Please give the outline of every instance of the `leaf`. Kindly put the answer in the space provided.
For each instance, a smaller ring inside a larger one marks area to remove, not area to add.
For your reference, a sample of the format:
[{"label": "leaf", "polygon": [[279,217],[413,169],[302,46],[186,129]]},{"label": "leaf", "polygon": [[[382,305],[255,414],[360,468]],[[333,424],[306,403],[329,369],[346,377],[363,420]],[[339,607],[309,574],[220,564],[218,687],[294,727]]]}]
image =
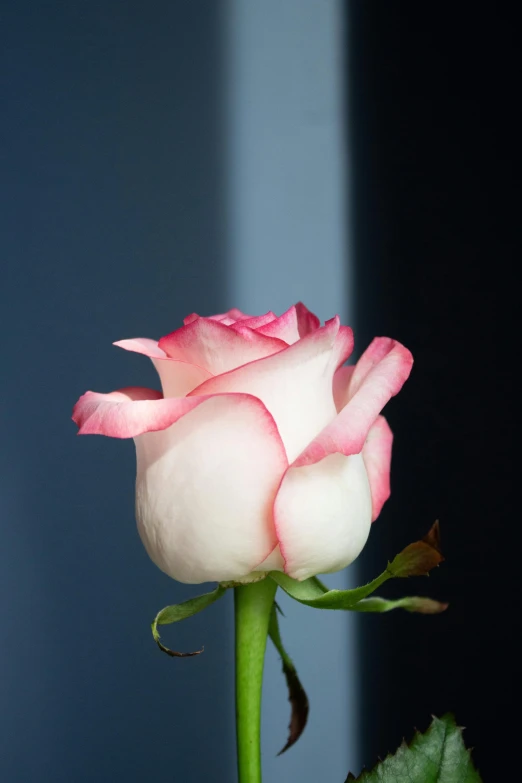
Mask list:
[{"label": "leaf", "polygon": [[167,606],[158,613],[151,625],[153,637],[160,649],[168,655],[172,657],[190,657],[201,654],[205,648],[192,652],[180,652],[169,649],[160,642],[160,635],[157,628],[158,625],[164,625],[179,622],[198,613],[219,599],[226,591],[225,587],[219,585],[214,591],[210,592],[176,605]]},{"label": "leaf", "polygon": [[309,711],[309,704],[307,696],[298,676],[292,660],[285,651],[280,635],[277,612],[281,611],[274,601],[272,609],[269,626],[269,636],[281,657],[283,672],[286,679],[291,707],[291,716],[288,739],[285,745],[277,755],[281,755],[299,739],[306,725]]},{"label": "leaf", "polygon": [[448,608],[448,604],[424,597],[405,597],[394,600],[390,600],[375,596],[361,600],[353,607],[353,611],[373,613],[382,613],[401,608],[413,613],[430,614],[437,614],[443,612]]},{"label": "leaf", "polygon": [[[322,609],[351,610],[361,601],[373,593],[378,587],[389,579],[394,577],[401,578],[426,574],[430,570],[444,560],[439,547],[439,524],[437,521],[423,539],[408,546],[388,564],[386,570],[371,582],[364,586],[349,590],[329,590],[316,576],[303,581],[298,581],[283,573],[273,571],[268,574],[288,595],[303,604]],[[377,611],[368,608],[360,611]],[[422,611],[418,609],[409,608],[410,611]]]},{"label": "leaf", "polygon": [[465,747],[462,737],[462,731],[451,714],[447,714],[442,719],[434,718],[426,733],[422,735],[418,731],[408,746],[404,741],[395,754],[378,763],[372,771],[363,771],[357,779],[350,773],[345,783],[396,783],[404,781],[410,783],[481,783],[481,779],[473,764],[470,753]]}]

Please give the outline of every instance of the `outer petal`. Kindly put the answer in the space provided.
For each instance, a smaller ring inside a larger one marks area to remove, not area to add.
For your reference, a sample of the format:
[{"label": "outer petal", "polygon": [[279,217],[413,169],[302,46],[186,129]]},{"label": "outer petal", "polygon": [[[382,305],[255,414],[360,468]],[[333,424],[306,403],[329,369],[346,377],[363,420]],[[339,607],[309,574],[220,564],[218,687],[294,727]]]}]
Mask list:
[{"label": "outer petal", "polygon": [[372,522],[377,518],[384,504],[390,495],[390,474],[393,434],[384,416],[378,416],[368,434],[362,453],[370,485],[372,500]]},{"label": "outer petal", "polygon": [[350,382],[348,390],[348,399],[354,396],[370,372],[398,346],[402,347],[399,343],[391,338],[385,337],[375,337],[355,365]]},{"label": "outer petal", "polygon": [[[294,461],[283,480],[275,505],[275,524],[281,552],[285,561],[285,571],[296,578],[303,579],[313,574],[341,568],[353,561],[365,543],[372,519],[376,517],[389,492],[389,462],[391,451],[391,438],[386,425],[379,421],[369,436],[379,413],[390,397],[398,392],[409,375],[413,361],[410,352],[396,341],[379,341],[373,343],[357,378],[357,366],[353,371],[343,368],[337,380],[338,392],[348,381],[349,401],[335,418]],[[362,450],[368,437],[366,453]]]},{"label": "outer petal", "polygon": [[113,342],[115,343],[112,344],[125,350],[141,354],[149,357],[150,358],[157,358],[164,359],[168,358],[166,353],[160,348],[157,341],[149,338],[132,338]]},{"label": "outer petal", "polygon": [[297,579],[305,579],[315,574],[338,571],[348,565],[358,556],[367,540],[371,524],[372,508],[370,488],[362,456],[358,454],[348,457],[341,454],[331,454],[319,462],[302,467],[290,467],[283,480],[275,502],[274,511],[275,522],[281,553],[285,561],[285,572]]},{"label": "outer petal", "polygon": [[249,364],[205,382],[191,393],[195,395],[223,392],[245,392],[261,399],[274,418],[284,443],[290,461],[294,459],[302,450],[336,415],[332,391],[332,376],[340,359],[344,360],[351,350],[353,342],[351,330],[341,326],[337,317],[298,342],[273,356]]},{"label": "outer petal", "polygon": [[170,358],[187,362],[204,368],[213,375],[222,374],[242,365],[271,355],[285,348],[286,344],[274,338],[267,337],[247,328],[240,334],[218,321],[205,318],[199,318],[159,340],[159,346]]},{"label": "outer petal", "polygon": [[170,359],[158,345],[156,341],[145,338],[136,338],[117,342],[113,344],[126,350],[136,352],[150,357],[161,380],[164,397],[183,397],[213,375],[203,368],[186,362]]},{"label": "outer petal", "polygon": [[[161,432],[149,432],[136,439],[138,464],[137,483],[137,516],[140,535],[151,558],[162,570],[179,581],[190,583],[244,579],[272,551],[277,543],[273,521],[273,501],[287,464],[286,455],[273,420],[259,400],[245,395],[220,395],[206,400],[172,426]],[[197,397],[182,402],[198,401]]]},{"label": "outer petal", "polygon": [[97,434],[120,438],[131,438],[146,432],[165,429],[205,400],[197,397],[164,399],[160,391],[139,387],[129,387],[106,394],[87,391],[74,406],[72,418],[79,427],[79,434]]},{"label": "outer petal", "polygon": [[[386,351],[379,351],[379,358],[372,363],[368,362],[367,371],[362,378],[357,378],[357,367],[352,376],[350,383],[349,402],[328,426],[307,446],[294,463],[295,467],[316,463],[331,453],[339,453],[349,455],[361,452],[370,429],[382,409],[392,396],[398,393],[410,373],[413,362],[411,352],[398,342],[386,339]],[[352,385],[356,392],[352,395]]]},{"label": "outer petal", "polygon": [[200,318],[199,314],[198,314],[194,312],[194,313],[189,314],[188,316],[183,319],[183,325],[187,325]]}]

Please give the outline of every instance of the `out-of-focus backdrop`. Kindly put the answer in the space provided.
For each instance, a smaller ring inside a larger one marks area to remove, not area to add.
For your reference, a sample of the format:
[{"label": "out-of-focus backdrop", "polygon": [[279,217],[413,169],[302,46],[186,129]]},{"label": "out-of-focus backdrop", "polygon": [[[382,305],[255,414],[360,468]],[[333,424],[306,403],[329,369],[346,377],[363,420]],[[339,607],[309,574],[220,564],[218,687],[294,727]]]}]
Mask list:
[{"label": "out-of-focus backdrop", "polygon": [[356,328],[356,354],[377,334],[390,334],[411,348],[417,361],[411,379],[386,412],[396,436],[392,478],[393,494],[356,566],[327,580],[337,587],[372,578],[389,558],[440,518],[447,562],[428,580],[389,586],[388,593],[425,592],[452,603],[447,614],[432,618],[403,615],[348,617],[284,603],[283,635],[311,698],[311,720],[301,741],[280,759],[274,756],[285,740],[289,708],[276,654],[268,651],[263,730],[266,780],[338,783],[385,754],[436,714],[454,710],[486,782],[513,772],[516,724],[510,721],[520,656],[514,458],[516,331],[509,294],[520,241],[515,195],[519,137],[515,130],[518,50],[508,7],[480,10],[372,0],[214,0],[135,2],[7,0],[0,11],[0,265],[0,315],[4,334],[0,454],[0,781],[56,783],[126,780],[235,781],[231,596],[166,634],[180,650],[205,645],[204,656],[171,661],[152,644],[148,623],[159,608],[195,594],[195,588],[173,583],[149,562],[135,532],[133,508],[133,444],[101,438],[76,438],[69,411],[85,388],[106,391],[128,385],[157,385],[148,360],[113,349],[113,339],[167,334],[191,311],[209,314],[231,306],[280,312],[301,298],[324,319],[338,312]]}]

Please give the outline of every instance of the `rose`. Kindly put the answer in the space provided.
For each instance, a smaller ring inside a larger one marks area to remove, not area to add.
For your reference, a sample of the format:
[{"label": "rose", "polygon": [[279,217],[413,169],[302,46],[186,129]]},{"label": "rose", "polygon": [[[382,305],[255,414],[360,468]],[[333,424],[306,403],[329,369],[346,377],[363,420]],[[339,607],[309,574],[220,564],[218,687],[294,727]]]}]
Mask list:
[{"label": "rose", "polygon": [[301,302],[277,318],[273,313],[251,317],[235,309],[210,317],[188,316],[182,327],[157,341],[143,338],[119,341],[115,345],[150,357],[160,377],[163,393],[137,386],[105,394],[88,392],[78,400],[72,415],[81,433],[135,439],[137,456],[136,511],[139,533],[149,555],[159,568],[180,582],[250,581],[270,570],[281,570],[298,579],[342,569],[358,556],[368,537],[370,526],[388,497],[392,434],[380,411],[406,380],[412,367],[412,353],[391,338],[376,338],[354,366],[343,366],[353,349],[353,332],[335,317],[323,325]]}]

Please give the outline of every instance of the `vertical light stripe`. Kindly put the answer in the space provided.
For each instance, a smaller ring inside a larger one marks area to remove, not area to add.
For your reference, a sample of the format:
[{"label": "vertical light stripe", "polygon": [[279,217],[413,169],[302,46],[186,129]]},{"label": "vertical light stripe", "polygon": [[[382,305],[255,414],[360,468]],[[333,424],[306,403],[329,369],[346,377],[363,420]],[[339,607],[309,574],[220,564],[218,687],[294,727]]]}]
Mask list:
[{"label": "vertical light stripe", "polygon": [[[231,270],[229,285],[230,304],[256,314],[271,309],[279,313],[301,299],[324,320],[339,312],[345,322],[350,320],[348,242],[343,116],[342,4],[336,0],[228,0],[226,5],[227,101],[228,236]],[[304,783],[344,780],[349,769],[357,769],[355,717],[357,713],[354,626],[351,616],[304,608],[281,597],[281,604],[286,616],[281,622],[283,639],[295,661],[310,698],[312,713],[303,739],[283,757],[274,757],[286,740],[289,707],[277,656],[270,650],[267,659],[263,722],[264,778],[271,783],[294,780]],[[331,587],[347,587],[348,573],[326,578]]]}]

